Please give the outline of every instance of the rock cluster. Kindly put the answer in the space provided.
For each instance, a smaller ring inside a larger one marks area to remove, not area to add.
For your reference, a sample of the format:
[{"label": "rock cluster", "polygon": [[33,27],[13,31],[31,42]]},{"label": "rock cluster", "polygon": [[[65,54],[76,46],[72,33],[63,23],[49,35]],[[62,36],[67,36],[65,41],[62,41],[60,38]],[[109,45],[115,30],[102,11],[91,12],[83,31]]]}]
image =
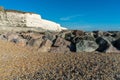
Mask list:
[{"label": "rock cluster", "polygon": [[55,32],[36,32],[32,31],[22,32],[10,32],[4,33],[0,35],[0,39],[7,41],[9,41],[17,44],[21,46],[27,46],[34,47],[38,49],[38,51],[43,52],[59,53],[63,53],[80,52],[93,52],[98,51],[96,52],[113,53],[119,53],[120,51],[120,35],[119,37],[120,32],[111,31],[105,32],[100,31],[86,32],[79,30],[65,30],[67,31]]}]

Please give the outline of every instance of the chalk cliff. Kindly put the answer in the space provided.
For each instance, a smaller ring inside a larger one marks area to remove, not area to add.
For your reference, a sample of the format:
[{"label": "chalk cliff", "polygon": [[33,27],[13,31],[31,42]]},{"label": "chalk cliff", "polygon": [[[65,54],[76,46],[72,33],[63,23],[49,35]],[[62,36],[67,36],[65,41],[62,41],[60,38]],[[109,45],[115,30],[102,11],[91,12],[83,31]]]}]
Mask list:
[{"label": "chalk cliff", "polygon": [[20,27],[25,28],[41,28],[45,30],[56,31],[61,31],[65,29],[67,29],[62,27],[61,28],[60,24],[47,20],[40,18],[42,17],[38,14],[26,12],[17,11],[13,10],[5,10],[4,8],[0,7],[0,28],[2,26],[6,27],[4,26],[10,27],[14,27],[19,28],[17,27],[22,28]]}]

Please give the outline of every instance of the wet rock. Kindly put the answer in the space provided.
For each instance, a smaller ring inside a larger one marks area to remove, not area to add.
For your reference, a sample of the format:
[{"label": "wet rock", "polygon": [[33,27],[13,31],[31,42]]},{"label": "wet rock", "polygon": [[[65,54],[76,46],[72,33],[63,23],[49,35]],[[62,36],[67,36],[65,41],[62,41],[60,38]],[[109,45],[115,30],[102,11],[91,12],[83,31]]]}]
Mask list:
[{"label": "wet rock", "polygon": [[80,40],[82,41],[78,41],[80,42],[76,44],[76,52],[91,52],[95,51],[98,47],[97,43],[93,41],[84,40]]}]

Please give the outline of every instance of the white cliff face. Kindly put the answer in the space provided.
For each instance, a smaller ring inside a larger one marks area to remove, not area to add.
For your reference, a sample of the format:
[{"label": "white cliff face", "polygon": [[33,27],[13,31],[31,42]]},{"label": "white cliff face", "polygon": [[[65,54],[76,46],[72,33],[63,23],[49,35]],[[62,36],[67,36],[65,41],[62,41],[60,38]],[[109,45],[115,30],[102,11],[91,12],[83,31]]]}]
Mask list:
[{"label": "white cliff face", "polygon": [[41,28],[47,30],[56,31],[60,31],[66,29],[66,28],[61,27],[60,24],[58,24],[54,22],[48,20],[42,19],[40,15],[32,13],[19,12],[15,11],[3,11],[5,12],[1,11],[0,12],[0,25],[5,26],[3,25],[7,26],[16,27],[21,27],[36,28]]}]

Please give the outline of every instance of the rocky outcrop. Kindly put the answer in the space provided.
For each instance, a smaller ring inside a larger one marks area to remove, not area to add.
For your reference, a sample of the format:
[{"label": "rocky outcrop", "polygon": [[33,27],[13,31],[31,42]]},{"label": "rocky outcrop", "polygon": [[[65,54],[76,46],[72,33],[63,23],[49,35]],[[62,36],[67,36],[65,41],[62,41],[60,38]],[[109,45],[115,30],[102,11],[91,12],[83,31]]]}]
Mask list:
[{"label": "rocky outcrop", "polygon": [[119,36],[115,36],[116,33],[118,34],[118,32],[105,32],[100,31],[98,32],[96,31],[92,32],[87,32],[76,30],[72,30],[70,31],[53,32],[45,31],[47,32],[37,32],[33,31],[21,32],[10,32],[4,33],[0,35],[0,39],[6,41],[12,42],[20,46],[27,46],[36,48],[39,52],[45,52],[58,53],[62,53],[81,52],[94,52],[109,53],[120,53],[120,40]]},{"label": "rocky outcrop", "polygon": [[[30,31],[32,27],[33,28],[39,29],[38,30],[38,32],[40,28],[41,30],[41,28],[45,30],[56,31],[56,32],[61,31],[67,29],[62,27],[61,28],[60,24],[47,20],[41,18],[41,16],[37,14],[28,12],[24,12],[12,10],[4,10],[4,8],[1,8],[0,13],[0,26],[4,26],[5,27],[1,27],[1,29],[6,28],[12,27],[29,28]],[[13,28],[11,29],[13,30],[17,30]],[[6,30],[12,30],[8,29],[3,29]],[[22,30],[24,30],[23,28]]]}]

